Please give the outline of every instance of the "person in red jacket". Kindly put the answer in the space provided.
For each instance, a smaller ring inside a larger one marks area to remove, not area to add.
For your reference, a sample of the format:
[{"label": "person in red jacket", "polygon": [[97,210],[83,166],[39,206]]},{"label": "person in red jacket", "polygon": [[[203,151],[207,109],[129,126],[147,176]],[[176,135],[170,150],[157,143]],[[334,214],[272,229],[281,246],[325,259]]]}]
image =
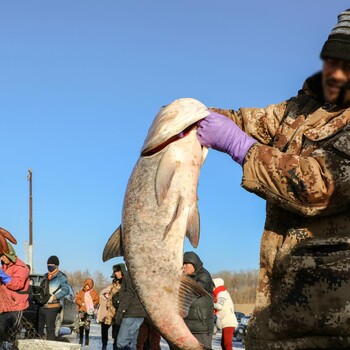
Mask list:
[{"label": "person in red jacket", "polygon": [[[10,350],[16,347],[11,347],[15,340],[19,327],[23,312],[29,306],[28,299],[29,275],[29,270],[25,263],[18,258],[12,245],[7,240],[9,232],[0,228],[0,258],[1,262],[0,273],[0,348],[7,346]],[[16,242],[15,238],[10,241]],[[7,234],[4,236],[4,231]]]}]

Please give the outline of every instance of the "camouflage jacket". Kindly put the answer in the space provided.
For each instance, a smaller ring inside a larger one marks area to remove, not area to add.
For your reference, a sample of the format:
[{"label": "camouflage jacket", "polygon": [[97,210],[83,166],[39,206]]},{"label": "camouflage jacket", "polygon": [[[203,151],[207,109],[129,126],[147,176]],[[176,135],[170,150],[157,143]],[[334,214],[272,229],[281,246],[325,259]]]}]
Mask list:
[{"label": "camouflage jacket", "polygon": [[320,72],[306,81],[296,97],[282,103],[264,108],[242,108],[237,111],[212,108],[231,118],[247,133],[260,141],[251,147],[243,165],[242,187],[267,200],[266,219],[263,236],[261,241],[260,270],[256,305],[249,329],[246,349],[262,350],[275,349],[324,349],[350,348],[350,147],[350,108],[324,104],[321,88],[321,77]]}]

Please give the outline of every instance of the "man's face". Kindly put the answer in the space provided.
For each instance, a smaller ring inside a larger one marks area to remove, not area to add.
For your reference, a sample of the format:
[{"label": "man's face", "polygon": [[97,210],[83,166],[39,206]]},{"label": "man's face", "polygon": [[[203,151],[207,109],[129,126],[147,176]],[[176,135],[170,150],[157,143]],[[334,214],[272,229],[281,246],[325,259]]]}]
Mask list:
[{"label": "man's face", "polygon": [[190,275],[194,274],[195,270],[194,266],[192,265],[194,264],[188,263],[184,263],[183,266],[183,270],[186,275]]},{"label": "man's face", "polygon": [[120,271],[115,271],[115,273],[114,273],[116,278],[119,279],[123,278],[122,277],[122,272]]},{"label": "man's face", "polygon": [[325,59],[323,65],[322,80],[322,84],[323,92],[326,102],[333,104],[337,104],[341,91],[344,84],[350,82],[350,62],[348,61],[332,59]]}]

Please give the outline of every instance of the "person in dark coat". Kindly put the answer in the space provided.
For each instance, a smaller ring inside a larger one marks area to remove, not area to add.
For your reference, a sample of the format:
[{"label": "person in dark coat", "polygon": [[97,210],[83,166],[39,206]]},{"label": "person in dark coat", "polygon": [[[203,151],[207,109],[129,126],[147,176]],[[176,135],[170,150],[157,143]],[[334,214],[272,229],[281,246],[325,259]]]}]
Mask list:
[{"label": "person in dark coat", "polygon": [[117,340],[117,346],[118,350],[135,350],[136,348],[139,329],[145,318],[146,314],[138,298],[132,285],[129,273],[127,271],[124,275],[122,285],[119,294],[119,305],[116,314],[116,324],[120,324],[120,327]]},{"label": "person in dark coat", "polygon": [[185,252],[184,255],[183,265],[184,273],[190,277],[204,288],[208,293],[208,295],[198,297],[191,305],[188,314],[184,319],[186,324],[193,335],[202,344],[208,348],[212,348],[212,339],[214,327],[214,313],[213,292],[214,284],[210,273],[203,267],[203,263],[196,253],[192,252]]}]

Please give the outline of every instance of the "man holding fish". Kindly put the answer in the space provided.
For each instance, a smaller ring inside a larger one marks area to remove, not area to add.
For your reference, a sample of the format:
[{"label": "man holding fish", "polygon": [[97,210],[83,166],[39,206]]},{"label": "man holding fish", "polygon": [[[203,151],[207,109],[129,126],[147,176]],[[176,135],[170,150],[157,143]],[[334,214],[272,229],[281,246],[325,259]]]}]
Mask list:
[{"label": "man holding fish", "polygon": [[349,305],[350,285],[350,75],[350,9],[340,13],[338,23],[330,34],[321,51],[323,70],[308,78],[296,96],[284,102],[263,108],[242,108],[237,111],[216,108],[208,109],[200,102],[189,98],[179,99],[162,108],[154,119],[128,183],[123,204],[122,223],[109,239],[103,253],[103,261],[119,256],[124,256],[133,286],[149,318],[169,344],[183,350],[203,350],[208,348],[193,336],[183,319],[187,316],[193,300],[208,293],[182,271],[184,238],[187,237],[193,246],[197,247],[199,240],[199,216],[197,204],[197,189],[200,170],[207,153],[207,146],[229,154],[243,169],[242,187],[267,200],[266,222],[261,243],[260,270],[256,305],[248,333],[246,348],[252,350],[287,349],[293,350],[350,348],[350,309]]},{"label": "man holding fish", "polygon": [[261,245],[260,268],[256,307],[249,325],[246,349],[253,350],[284,349],[341,349],[350,348],[350,308],[349,304],[350,286],[350,62],[350,8],[339,15],[337,24],[330,34],[321,51],[323,70],[308,78],[296,96],[279,104],[271,105],[266,108],[242,108],[237,111],[211,108],[212,113],[198,123],[198,138],[202,145],[229,154],[233,160],[243,167],[242,187],[267,200],[266,219]]}]

